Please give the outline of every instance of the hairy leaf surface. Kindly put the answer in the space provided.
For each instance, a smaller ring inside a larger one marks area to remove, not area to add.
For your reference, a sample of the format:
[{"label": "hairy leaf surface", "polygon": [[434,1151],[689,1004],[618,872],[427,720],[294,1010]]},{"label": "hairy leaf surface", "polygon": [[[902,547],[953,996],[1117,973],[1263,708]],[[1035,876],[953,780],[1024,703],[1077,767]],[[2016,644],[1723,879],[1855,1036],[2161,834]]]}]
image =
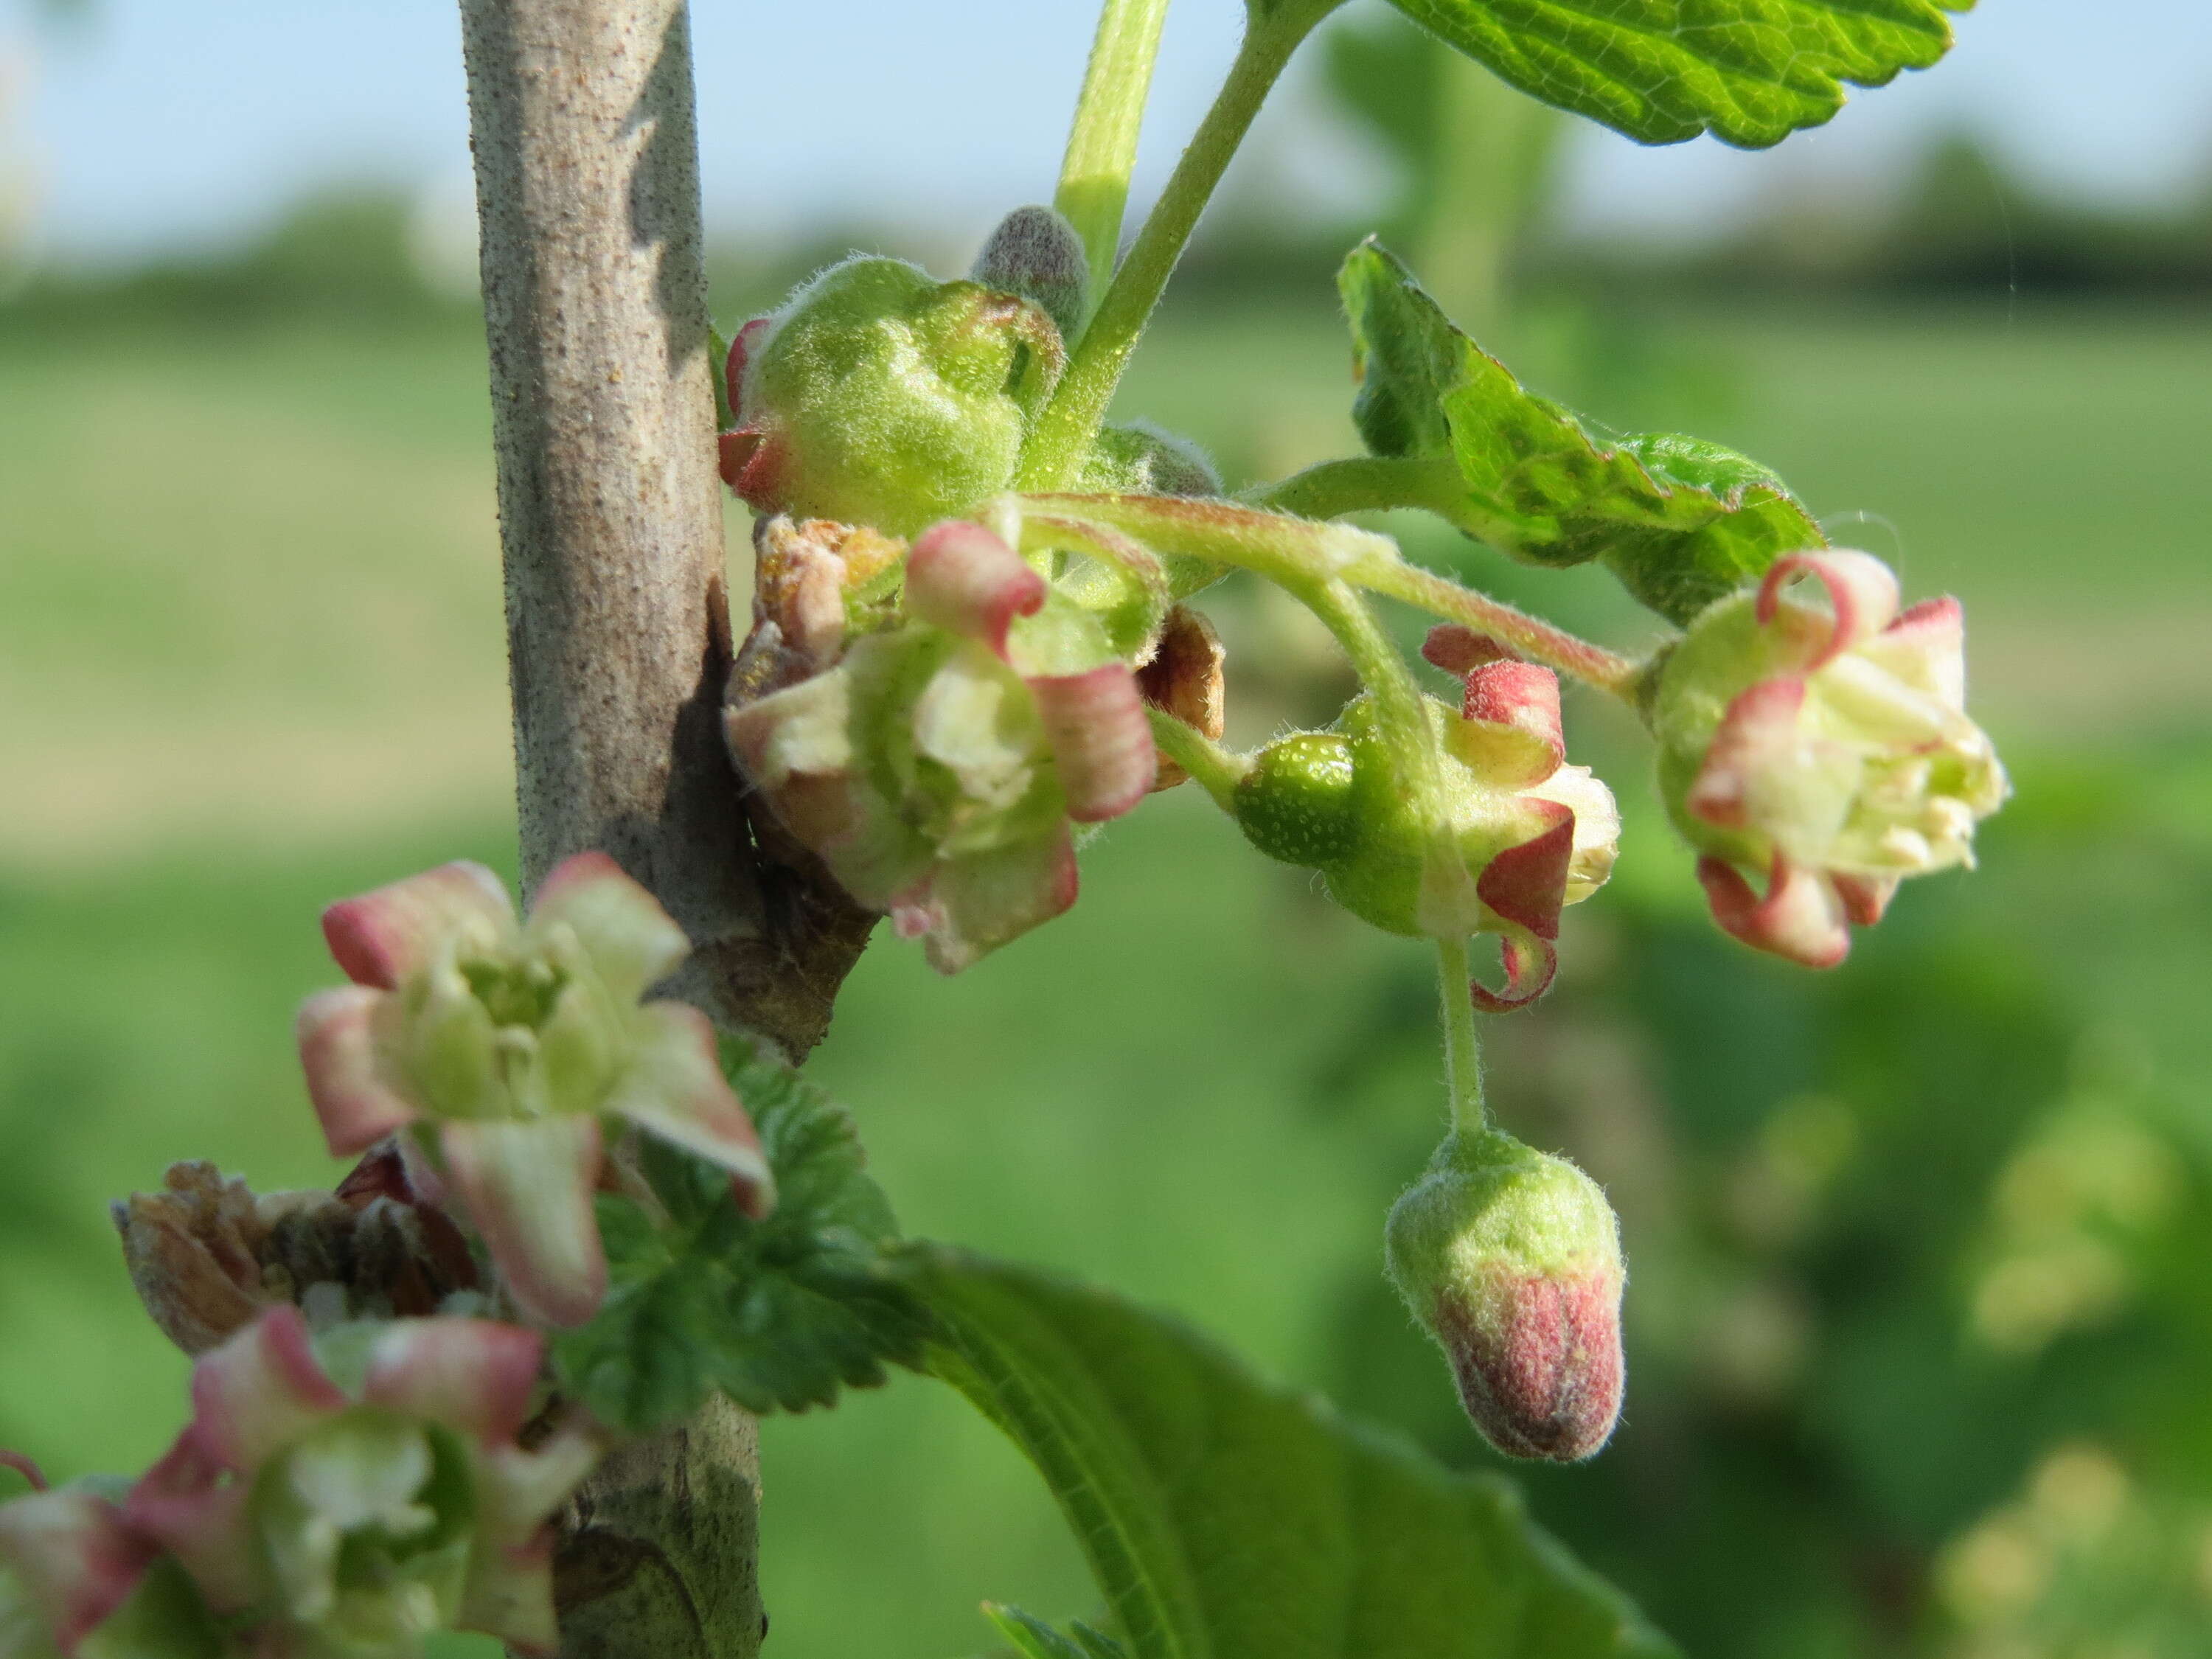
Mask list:
[{"label": "hairy leaf surface", "polygon": [[1903,70],[1931,66],[1953,43],[1946,12],[1969,9],[1972,0],[1390,0],[1396,9],[1526,93],[1606,125],[1644,143],[1673,143],[1708,132],[1741,148],[1762,148],[1833,117],[1844,102],[1844,82],[1878,87]]},{"label": "hairy leaf surface", "polygon": [[1407,1444],[1343,1420],[1319,1401],[1261,1382],[1213,1343],[1178,1322],[1061,1278],[944,1251],[929,1251],[918,1271],[937,1321],[927,1363],[1015,1440],[1043,1474],[1086,1553],[1131,1659],[1663,1659],[1674,1650],[1632,1607],[1532,1524],[1507,1483],[1449,1473]]},{"label": "hairy leaf surface", "polygon": [[918,1364],[925,1314],[894,1258],[897,1233],[888,1200],[863,1169],[864,1157],[848,1116],[823,1091],[738,1041],[724,1043],[725,1070],[754,1120],[777,1181],[778,1206],[766,1220],[754,1223],[735,1207],[726,1171],[648,1138],[641,1142],[641,1164],[668,1218],[659,1225],[631,1199],[603,1195],[597,1205],[611,1274],[609,1297],[591,1323],[555,1339],[554,1361],[562,1388],[609,1424],[638,1433],[683,1419],[718,1388],[755,1413],[831,1404],[840,1386],[880,1385],[888,1363]]},{"label": "hairy leaf surface", "polygon": [[1564,407],[1531,393],[1446,317],[1401,262],[1370,239],[1348,257],[1339,280],[1353,337],[1360,384],[1353,418],[1372,454],[1408,463],[1405,504],[1429,507],[1472,536],[1530,563],[1561,567],[1602,558],[1639,601],[1678,623],[1760,574],[1783,553],[1826,544],[1818,526],[1770,470],[1719,446],[1673,434],[1598,435]]}]

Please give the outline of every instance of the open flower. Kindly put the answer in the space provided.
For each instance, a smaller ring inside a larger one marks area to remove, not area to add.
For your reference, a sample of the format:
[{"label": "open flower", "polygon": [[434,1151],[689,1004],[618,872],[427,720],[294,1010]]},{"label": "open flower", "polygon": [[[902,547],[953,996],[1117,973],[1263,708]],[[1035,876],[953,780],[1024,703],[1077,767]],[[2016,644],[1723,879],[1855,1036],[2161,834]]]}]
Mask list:
[{"label": "open flower", "polygon": [[[1862,552],[1795,554],[1776,562],[1757,590],[1723,599],[1698,617],[1662,669],[1650,706],[1664,793],[1676,824],[1702,854],[1698,871],[1719,925],[1745,942],[1814,967],[1832,966],[1848,953],[1849,927],[1878,921],[1902,878],[1972,863],[1974,825],[2004,800],[2008,786],[1989,738],[1964,712],[1963,614],[1955,599],[1931,599],[1900,613],[1897,580],[1884,563]],[[1797,576],[1813,577],[1828,594],[1826,611],[1802,604],[1784,590]]]},{"label": "open flower", "polygon": [[1461,938],[1482,931],[1501,936],[1507,981],[1502,992],[1472,985],[1475,1005],[1492,1012],[1523,1006],[1543,993],[1555,974],[1560,910],[1589,895],[1608,878],[1617,848],[1620,821],[1610,792],[1586,767],[1565,764],[1558,682],[1551,670],[1513,659],[1486,637],[1449,625],[1432,630],[1424,654],[1466,681],[1460,710],[1426,699],[1437,746],[1441,801],[1431,807],[1407,784],[1406,760],[1381,726],[1370,696],[1354,700],[1333,732],[1295,733],[1264,749],[1237,790],[1236,813],[1249,839],[1269,855],[1321,870],[1332,898],[1372,924],[1400,934]]},{"label": "open flower", "polygon": [[931,963],[949,974],[1069,908],[1078,892],[1071,824],[1106,821],[1133,807],[1154,781],[1156,757],[1134,675],[1106,651],[1090,617],[1070,605],[1048,608],[1050,586],[1000,538],[972,522],[936,524],[915,541],[904,569],[904,623],[856,639],[817,673],[726,710],[726,732],[736,764],[793,836],[819,855],[857,902],[890,913],[901,936],[923,939]]},{"label": "open flower", "polygon": [[688,953],[686,937],[646,890],[596,851],[567,859],[541,884],[526,924],[518,924],[503,884],[481,865],[453,863],[331,907],[323,918],[326,940],[354,985],[315,994],[301,1009],[297,1031],[310,1092],[333,1155],[356,1156],[392,1132],[410,1127],[416,1188],[434,1202],[449,1188],[484,1241],[516,1304],[535,1317],[562,1325],[588,1320],[605,1296],[607,1268],[592,1206],[609,1125],[623,1121],[728,1169],[740,1206],[758,1216],[772,1205],[772,1180],[751,1122],[723,1078],[710,1022],[686,1004],[639,999]]},{"label": "open flower", "polygon": [[415,1659],[429,1632],[451,1629],[485,1632],[527,1653],[556,1647],[550,1519],[598,1461],[598,1442],[576,1428],[559,1428],[530,1451],[515,1442],[534,1405],[543,1340],[520,1327],[445,1316],[334,1326],[313,1339],[297,1309],[278,1305],[198,1361],[192,1377],[193,1418],[169,1453],[131,1490],[122,1514],[181,1562],[215,1609],[255,1632],[261,1651]]},{"label": "open flower", "polygon": [[0,1504],[0,1654],[6,1659],[215,1659],[225,1650],[210,1613],[189,1578],[145,1531],[131,1524],[120,1504],[89,1482],[50,1490],[34,1465],[14,1455],[0,1453],[0,1462],[15,1468],[31,1481],[34,1492]]}]

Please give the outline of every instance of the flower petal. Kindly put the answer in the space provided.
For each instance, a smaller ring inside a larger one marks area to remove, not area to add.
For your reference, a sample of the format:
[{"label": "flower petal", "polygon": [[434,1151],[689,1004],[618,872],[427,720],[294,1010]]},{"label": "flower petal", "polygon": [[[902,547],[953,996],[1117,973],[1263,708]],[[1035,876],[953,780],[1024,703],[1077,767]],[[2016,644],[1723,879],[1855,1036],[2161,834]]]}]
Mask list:
[{"label": "flower petal", "polygon": [[526,1546],[479,1547],[471,1553],[467,1585],[454,1621],[457,1629],[495,1636],[509,1650],[537,1659],[550,1659],[559,1645],[553,1589],[553,1539],[550,1530]]},{"label": "flower petal", "polygon": [[1966,690],[1963,608],[1955,598],[1945,596],[1921,601],[1904,611],[1885,629],[1861,645],[1861,653],[1917,689],[1938,698],[1954,709],[1964,710]]},{"label": "flower petal", "polygon": [[514,1325],[481,1319],[433,1317],[396,1320],[380,1331],[371,1349],[363,1390],[366,1401],[471,1435],[488,1445],[511,1442],[529,1417],[544,1343],[538,1334]]},{"label": "flower petal", "polygon": [[1871,926],[1880,921],[1902,879],[1896,876],[1872,877],[1832,871],[1827,873],[1842,908],[1845,921],[1854,926]]},{"label": "flower petal", "polygon": [[595,849],[566,858],[548,874],[532,898],[526,932],[540,939],[562,925],[571,928],[617,1001],[629,1003],[668,974],[690,952],[689,939],[651,893],[605,853]]},{"label": "flower petal", "polygon": [[483,865],[458,860],[331,906],[321,918],[325,939],[340,968],[356,983],[388,990],[428,959],[438,942],[449,933],[464,930],[489,945],[512,933],[514,923],[513,907],[504,884]]},{"label": "flower petal", "polygon": [[1034,615],[1045,603],[1048,584],[1002,539],[981,526],[964,520],[944,520],[924,531],[913,545],[906,569],[905,605],[909,616],[979,641],[1003,657],[1008,628],[1017,616]]},{"label": "flower petal", "polygon": [[356,1157],[415,1118],[416,1109],[379,1077],[372,1035],[372,1014],[387,994],[362,986],[348,986],[314,994],[303,1003],[295,1022],[296,1040],[310,1097],[332,1157]]},{"label": "flower petal", "polygon": [[346,1395],[323,1370],[313,1352],[307,1322],[296,1306],[280,1303],[267,1309],[255,1322],[200,1358],[193,1369],[191,1387],[198,1444],[211,1458],[241,1476],[252,1474],[267,1458],[309,1428],[347,1407]]},{"label": "flower petal", "polygon": [[1765,897],[1760,898],[1736,867],[1711,854],[1701,858],[1697,870],[1717,923],[1726,932],[1751,945],[1813,968],[1833,968],[1847,956],[1850,942],[1844,902],[1828,878],[1795,864],[1778,852],[1771,863]]},{"label": "flower petal", "polygon": [[1684,797],[1685,809],[1696,817],[1720,828],[1741,829],[1749,826],[1752,799],[1759,779],[1790,765],[1798,748],[1799,718],[1806,699],[1807,684],[1801,677],[1783,676],[1754,684],[1731,700],[1708,745],[1703,763]]},{"label": "flower petal", "polygon": [[589,1320],[605,1297],[607,1271],[591,1198],[601,1163],[601,1133],[596,1117],[577,1113],[531,1121],[447,1121],[441,1125],[441,1145],[453,1186],[517,1304],[531,1315],[554,1325],[575,1326]]},{"label": "flower petal", "polygon": [[1834,618],[1828,638],[1806,666],[1809,672],[1884,630],[1897,615],[1899,603],[1898,583],[1890,568],[1869,554],[1844,550],[1790,554],[1778,560],[1768,569],[1757,594],[1755,616],[1761,625],[1771,623],[1782,601],[1783,588],[1797,575],[1811,575],[1826,587]]},{"label": "flower petal", "polygon": [[902,937],[926,936],[925,953],[931,965],[945,975],[958,972],[993,950],[1069,908],[1076,900],[1079,883],[1073,845],[1063,823],[1046,837],[940,863],[924,892],[902,902],[891,913]]},{"label": "flower petal", "polygon": [[721,1071],[714,1028],[702,1012],[680,1002],[656,1001],[640,1009],[634,1059],[606,1103],[606,1110],[626,1117],[659,1138],[729,1170],[739,1207],[757,1220],[770,1212],[775,1199],[773,1177],[753,1124]]},{"label": "flower petal", "polygon": [[1027,681],[1055,761],[1069,818],[1079,823],[1103,822],[1129,811],[1151,790],[1156,775],[1157,756],[1137,679],[1124,664],[1115,661],[1077,675],[1034,678]]},{"label": "flower petal", "polygon": [[129,1598],[156,1554],[152,1544],[134,1533],[116,1505],[82,1490],[40,1492],[0,1505],[0,1567],[7,1567],[51,1629],[55,1646],[67,1655]]}]

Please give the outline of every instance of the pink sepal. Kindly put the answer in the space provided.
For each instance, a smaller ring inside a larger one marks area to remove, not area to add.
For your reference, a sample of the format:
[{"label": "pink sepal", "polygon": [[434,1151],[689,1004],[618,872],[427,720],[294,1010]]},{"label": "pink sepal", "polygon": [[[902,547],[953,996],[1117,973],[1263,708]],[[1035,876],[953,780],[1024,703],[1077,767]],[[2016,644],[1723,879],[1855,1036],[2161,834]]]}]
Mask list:
[{"label": "pink sepal", "polygon": [[1771,866],[1766,896],[1759,897],[1740,871],[1724,860],[1711,855],[1702,856],[1696,869],[1717,923],[1726,932],[1751,945],[1813,968],[1831,968],[1844,961],[1850,945],[1843,901],[1831,880],[1796,866],[1778,852]]},{"label": "pink sepal", "polygon": [[1476,669],[1491,663],[1516,659],[1514,653],[1496,639],[1458,623],[1442,623],[1431,628],[1420,649],[1424,659],[1437,668],[1462,678]]},{"label": "pink sepal", "polygon": [[372,1028],[374,1009],[387,994],[362,986],[347,986],[313,994],[304,1002],[295,1020],[296,1042],[310,1097],[332,1157],[356,1157],[416,1118],[416,1109],[381,1081],[375,1062]]},{"label": "pink sepal", "polygon": [[775,1201],[773,1176],[752,1121],[722,1073],[714,1027],[704,1014],[685,1004],[658,1000],[640,1009],[638,1041],[631,1068],[605,1108],[657,1136],[730,1170],[733,1196],[743,1212],[758,1220],[772,1212]]},{"label": "pink sepal", "polygon": [[471,928],[500,936],[513,930],[514,913],[503,883],[483,865],[464,860],[448,864],[328,907],[321,919],[325,938],[337,964],[356,983],[390,991],[425,961],[438,942],[458,929]]},{"label": "pink sepal", "polygon": [[1008,629],[1015,617],[1033,615],[1044,605],[1048,591],[1047,581],[1000,538],[981,526],[964,520],[947,520],[930,526],[913,543],[905,573],[905,604],[909,616],[976,640],[1004,657]]},{"label": "pink sepal", "polygon": [[0,1565],[7,1566],[48,1625],[56,1647],[68,1656],[130,1596],[157,1553],[153,1545],[126,1525],[123,1513],[112,1504],[84,1491],[43,1491],[0,1505]]},{"label": "pink sepal", "polygon": [[1918,602],[1906,610],[1864,647],[1866,655],[1916,687],[1929,691],[1954,709],[1963,709],[1966,693],[1963,607],[1954,597],[1942,596]]},{"label": "pink sepal", "polygon": [[1549,820],[1548,829],[1494,855],[1479,877],[1475,890],[1485,905],[1507,921],[1546,940],[1556,939],[1573,851],[1575,813],[1562,803],[1531,798],[1526,803]]},{"label": "pink sepal", "polygon": [[594,1314],[605,1295],[607,1268],[592,1204],[603,1157],[598,1118],[580,1112],[526,1121],[447,1121],[439,1127],[450,1181],[516,1303],[537,1319],[565,1328],[580,1325]]},{"label": "pink sepal", "polygon": [[432,1317],[395,1320],[378,1334],[372,1349],[362,1392],[366,1402],[432,1421],[490,1443],[511,1442],[530,1416],[543,1350],[543,1340],[534,1332],[493,1321],[455,1317]]},{"label": "pink sepal", "polygon": [[1152,787],[1158,758],[1137,678],[1125,665],[1115,660],[1078,675],[1034,678],[1027,681],[1054,758],[1069,818],[1079,823],[1108,821],[1133,808]]},{"label": "pink sepal", "polygon": [[1541,665],[1513,660],[1500,660],[1478,665],[1468,673],[1462,713],[1466,720],[1511,729],[1538,740],[1550,753],[1551,763],[1528,782],[1538,782],[1564,763],[1565,754],[1559,683],[1555,672]]},{"label": "pink sepal", "polygon": [[216,1613],[241,1611],[256,1599],[259,1589],[255,1550],[245,1513],[254,1486],[250,1477],[226,1478],[230,1471],[204,1445],[197,1424],[187,1426],[167,1452],[134,1486],[124,1503],[129,1522],[177,1558]]},{"label": "pink sepal", "polygon": [[1720,828],[1741,829],[1748,820],[1748,783],[1758,775],[1785,762],[1796,745],[1798,723],[1807,694],[1807,681],[1793,674],[1758,682],[1736,696],[1729,703],[1711,739],[1702,763],[1684,797],[1685,809],[1695,817]]},{"label": "pink sepal", "polygon": [[1508,933],[1501,941],[1501,960],[1508,981],[1504,993],[1492,992],[1478,981],[1470,981],[1470,997],[1478,1011],[1491,1013],[1508,1013],[1527,1006],[1544,994],[1557,975],[1558,951],[1551,939]]},{"label": "pink sepal", "polygon": [[495,1636],[510,1651],[535,1659],[548,1659],[559,1650],[553,1587],[553,1535],[547,1528],[541,1536],[523,1546],[493,1547],[479,1554],[493,1558],[473,1566],[456,1627]]},{"label": "pink sepal", "polygon": [[1879,922],[1899,887],[1900,877],[1871,877],[1830,872],[1827,878],[1834,890],[1848,924],[1864,927]]},{"label": "pink sepal", "polygon": [[288,1303],[271,1305],[258,1319],[198,1359],[192,1374],[191,1389],[198,1444],[210,1457],[240,1474],[251,1474],[271,1455],[316,1424],[346,1407],[347,1399],[313,1355],[307,1325],[299,1309]]},{"label": "pink sepal", "polygon": [[34,1492],[44,1492],[49,1489],[49,1483],[39,1464],[26,1455],[0,1448],[0,1467],[14,1469],[27,1481]]},{"label": "pink sepal", "polygon": [[992,950],[1071,908],[1079,893],[1079,874],[1072,841],[1063,822],[1046,839],[939,863],[924,883],[896,899],[890,910],[894,926],[902,939],[925,938],[927,957],[933,969],[948,975],[958,972]]},{"label": "pink sepal", "polygon": [[762,428],[747,426],[718,434],[718,469],[724,480],[741,499],[762,512],[781,511],[781,499],[790,459],[788,442]]},{"label": "pink sepal", "polygon": [[690,953],[690,939],[650,891],[604,851],[590,850],[567,857],[550,872],[532,898],[528,927],[535,938],[556,926],[570,927],[617,1001],[631,1001],[672,971]]},{"label": "pink sepal", "polygon": [[1887,565],[1867,553],[1837,550],[1790,554],[1777,561],[1767,572],[1757,594],[1755,617],[1762,626],[1771,623],[1781,603],[1783,588],[1797,575],[1812,575],[1827,590],[1834,618],[1827,641],[1805,666],[1811,672],[1886,628],[1898,614],[1899,594],[1895,576]]}]

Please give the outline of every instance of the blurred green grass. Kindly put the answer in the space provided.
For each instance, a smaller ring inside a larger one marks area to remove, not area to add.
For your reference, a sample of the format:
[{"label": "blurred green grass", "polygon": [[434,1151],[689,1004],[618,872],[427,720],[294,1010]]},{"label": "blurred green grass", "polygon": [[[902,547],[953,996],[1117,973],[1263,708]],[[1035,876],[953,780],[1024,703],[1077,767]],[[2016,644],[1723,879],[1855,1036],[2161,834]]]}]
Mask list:
[{"label": "blurred green grass", "polygon": [[[2203,1288],[2212,849],[2203,473],[2191,457],[2212,403],[2212,332],[2197,314],[2022,309],[1966,313],[1675,312],[1643,325],[1730,368],[1693,386],[1581,360],[1593,412],[1620,425],[1692,426],[1774,463],[1823,514],[1878,508],[1913,588],[1966,596],[1982,708],[2021,771],[2022,798],[1990,828],[1983,873],[1918,883],[1843,971],[1814,978],[1749,958],[1712,936],[1648,799],[1630,734],[1586,707],[1571,715],[1629,806],[1631,848],[1615,887],[1577,914],[1558,996],[1498,1032],[1498,1092],[1514,1126],[1586,1159],[1621,1200],[1636,1275],[1630,1424],[1599,1465],[1531,1480],[1538,1508],[1705,1654],[2085,1652],[2018,1625],[2097,1630],[2099,1577],[2033,1528],[2053,1448],[2093,1446],[2174,1536],[2212,1540],[2212,1437],[2199,1424],[2212,1301]],[[100,1209],[182,1156],[210,1156],[266,1188],[329,1181],[289,1054],[290,1011],[329,977],[313,917],[328,899],[458,854],[512,869],[497,580],[480,339],[465,332],[284,327],[217,334],[117,330],[0,346],[0,1437],[63,1474],[143,1463],[174,1429],[185,1365],[136,1311]],[[892,941],[863,959],[815,1069],[852,1106],[908,1230],[1067,1267],[1198,1318],[1277,1373],[1330,1391],[1463,1462],[1484,1460],[1432,1360],[1379,1287],[1379,1218],[1437,1132],[1441,1097],[1423,953],[1362,931],[1255,857],[1187,789],[1098,838],[1073,915],[948,983]],[[923,1659],[981,1647],[981,1595],[1077,1613],[1092,1596],[1029,1473],[948,1394],[913,1379],[764,1430],[766,1581],[780,1655]],[[1201,438],[1235,481],[1344,449],[1346,350],[1322,295],[1304,308],[1168,313],[1123,404]],[[2172,1190],[2148,1209],[2035,1188],[2033,1152],[2069,1112],[2130,1126]],[[1991,1601],[1972,1564],[2008,1536],[2018,1505],[2051,1590]],[[1227,598],[1266,718],[1291,710],[1267,617]],[[1528,600],[1546,591],[1498,562],[1407,526],[1410,544]],[[1576,572],[1559,608],[1632,642],[1644,625]]]}]

